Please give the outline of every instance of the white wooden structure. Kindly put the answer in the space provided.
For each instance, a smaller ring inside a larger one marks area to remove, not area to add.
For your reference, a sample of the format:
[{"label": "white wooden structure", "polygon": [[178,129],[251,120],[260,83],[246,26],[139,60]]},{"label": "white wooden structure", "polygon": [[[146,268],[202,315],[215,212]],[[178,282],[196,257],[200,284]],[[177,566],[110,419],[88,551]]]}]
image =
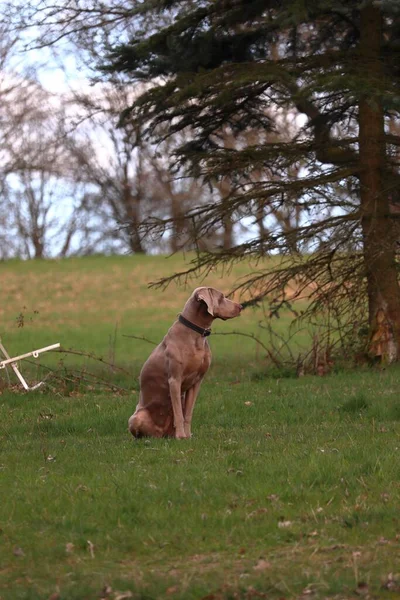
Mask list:
[{"label": "white wooden structure", "polygon": [[[51,350],[55,349],[60,347],[60,343],[58,343],[35,350],[12,358],[9,355],[2,342],[0,337],[0,369],[4,369],[6,366],[10,365],[21,383],[26,390],[34,390],[41,386],[45,382],[40,382],[33,386],[29,386],[25,379],[21,373],[18,367],[18,361],[31,357],[36,358],[42,353]],[[4,358],[2,360],[2,354]]]}]

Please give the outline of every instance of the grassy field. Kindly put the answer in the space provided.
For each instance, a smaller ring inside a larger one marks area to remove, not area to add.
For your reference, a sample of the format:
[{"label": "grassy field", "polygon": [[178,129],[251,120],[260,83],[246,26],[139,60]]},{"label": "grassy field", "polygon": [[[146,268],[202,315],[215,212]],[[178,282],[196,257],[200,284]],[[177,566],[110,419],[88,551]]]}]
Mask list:
[{"label": "grassy field", "polygon": [[[195,409],[192,440],[132,440],[127,432],[127,421],[137,401],[137,374],[152,345],[126,336],[136,334],[159,342],[192,289],[148,290],[148,282],[180,266],[182,259],[153,257],[93,258],[60,261],[1,264],[0,335],[11,354],[60,341],[63,347],[95,355],[124,370],[75,354],[53,353],[42,356],[40,369],[29,363],[23,369],[31,381],[47,375],[47,366],[62,373],[91,373],[111,383],[111,387],[82,384],[76,376],[67,385],[52,376],[46,388],[27,394],[10,385],[3,370],[0,374],[0,599],[51,600],[199,599],[208,600],[266,598],[400,598],[400,415],[399,392],[400,370],[341,372],[325,377],[272,377],[255,341],[241,336],[216,336],[211,338],[214,360]],[[215,324],[216,332],[240,331],[258,333],[262,309],[245,311],[238,321]],[[247,268],[243,265],[230,274],[215,274],[206,282],[226,291]],[[284,314],[278,323],[282,330],[289,324]]]}]

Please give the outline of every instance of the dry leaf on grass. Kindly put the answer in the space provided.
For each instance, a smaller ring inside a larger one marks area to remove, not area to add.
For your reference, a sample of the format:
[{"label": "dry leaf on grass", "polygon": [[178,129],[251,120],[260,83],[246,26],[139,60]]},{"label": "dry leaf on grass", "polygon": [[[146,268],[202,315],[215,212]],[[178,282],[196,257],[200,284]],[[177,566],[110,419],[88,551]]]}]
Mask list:
[{"label": "dry leaf on grass", "polygon": [[112,587],[108,585],[104,585],[100,595],[100,600],[107,600],[112,592]]},{"label": "dry leaf on grass", "polygon": [[89,551],[92,559],[96,558],[95,557],[94,548],[94,544],[89,540],[87,540],[88,548]]},{"label": "dry leaf on grass", "polygon": [[175,594],[179,589],[179,587],[177,586],[172,586],[168,588],[167,588],[166,592],[168,595]]},{"label": "dry leaf on grass", "polygon": [[307,598],[312,595],[315,594],[315,590],[311,587],[307,586],[308,587],[304,588],[301,594],[300,599]]},{"label": "dry leaf on grass", "polygon": [[369,595],[369,587],[367,583],[363,582],[359,582],[357,586],[356,590],[354,590],[356,595],[364,597]]},{"label": "dry leaf on grass", "polygon": [[266,508],[259,508],[251,512],[246,515],[246,520],[249,519],[268,513],[268,509]]},{"label": "dry leaf on grass", "polygon": [[280,520],[278,523],[278,527],[281,528],[287,528],[291,527],[292,523],[291,521],[287,520]]},{"label": "dry leaf on grass", "polygon": [[259,559],[258,563],[253,567],[253,570],[256,571],[263,571],[270,568],[272,566],[270,562],[264,559]]},{"label": "dry leaf on grass", "polygon": [[120,592],[116,591],[115,593],[114,600],[126,600],[133,597],[133,593],[130,591],[128,590],[124,592]]},{"label": "dry leaf on grass", "polygon": [[377,543],[380,545],[386,545],[391,543],[390,540],[387,539],[382,536],[378,539]]},{"label": "dry leaf on grass", "polygon": [[400,592],[400,579],[393,574],[394,573],[389,573],[387,577],[387,580],[381,585],[382,589],[385,589],[392,592]]},{"label": "dry leaf on grass", "polygon": [[245,599],[248,600],[252,600],[256,598],[268,598],[267,594],[263,592],[261,592],[252,587],[248,587],[245,594]]},{"label": "dry leaf on grass", "polygon": [[272,502],[277,502],[279,500],[279,496],[275,494],[271,494],[267,496],[267,499]]},{"label": "dry leaf on grass", "polygon": [[315,530],[307,534],[308,537],[317,537],[319,534],[317,530]]}]

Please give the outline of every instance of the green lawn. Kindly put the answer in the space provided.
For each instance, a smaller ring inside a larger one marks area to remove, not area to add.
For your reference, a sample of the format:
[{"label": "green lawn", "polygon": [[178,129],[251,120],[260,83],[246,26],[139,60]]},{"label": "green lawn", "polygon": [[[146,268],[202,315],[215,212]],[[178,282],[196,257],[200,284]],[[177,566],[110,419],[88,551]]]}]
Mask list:
[{"label": "green lawn", "polygon": [[[32,378],[46,374],[46,366],[56,368],[61,357],[67,372],[88,370],[130,392],[78,384],[63,385],[52,377],[49,387],[27,394],[7,387],[3,371],[0,392],[0,599],[154,599],[343,598],[395,598],[400,596],[400,439],[399,370],[343,372],[325,377],[272,378],[254,341],[240,336],[217,336],[210,338],[215,358],[196,405],[192,440],[131,440],[126,423],[136,404],[138,372],[152,345],[122,336],[130,334],[160,340],[192,289],[147,290],[147,282],[180,266],[179,257],[168,262],[159,257],[98,258],[59,261],[1,264],[3,285],[0,291],[1,335],[9,351],[18,352],[60,341],[64,347],[93,353],[126,369],[122,373],[89,358],[55,353],[42,356],[39,372],[28,363],[24,372]],[[215,324],[218,332],[237,330],[257,333],[262,310],[245,312],[238,321]],[[208,282],[226,291],[244,271],[244,265],[224,279],[216,274]],[[18,327],[18,314],[24,314],[24,327]],[[283,315],[279,325],[286,328],[289,320]]]}]

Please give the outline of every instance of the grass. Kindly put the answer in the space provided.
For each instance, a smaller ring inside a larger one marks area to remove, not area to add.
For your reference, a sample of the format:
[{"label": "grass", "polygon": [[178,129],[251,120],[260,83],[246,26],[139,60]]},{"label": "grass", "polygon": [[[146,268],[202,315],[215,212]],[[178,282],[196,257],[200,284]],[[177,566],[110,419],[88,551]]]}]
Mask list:
[{"label": "grass", "polygon": [[[342,372],[327,377],[271,378],[252,340],[233,336],[211,338],[215,361],[201,390],[194,417],[192,440],[132,440],[127,432],[127,421],[136,403],[138,369],[152,347],[144,342],[122,337],[123,332],[160,339],[186,299],[188,290],[148,291],[145,282],[170,268],[161,258],[96,258],[64,261],[3,264],[0,304],[3,341],[17,352],[57,341],[107,357],[111,355],[133,375],[96,371],[130,390],[129,394],[77,388],[61,391],[56,385],[28,394],[3,387],[0,397],[0,600],[158,599],[339,598],[396,598],[400,592],[400,516],[400,449],[399,370]],[[248,312],[237,322],[218,324],[218,331],[256,331],[261,312]],[[64,360],[80,368],[90,361],[68,354]],[[43,364],[55,365],[61,356],[56,353],[42,357]],[[217,274],[211,283],[227,290],[233,279],[218,281]],[[18,313],[24,312],[25,327],[17,328]]]}]

